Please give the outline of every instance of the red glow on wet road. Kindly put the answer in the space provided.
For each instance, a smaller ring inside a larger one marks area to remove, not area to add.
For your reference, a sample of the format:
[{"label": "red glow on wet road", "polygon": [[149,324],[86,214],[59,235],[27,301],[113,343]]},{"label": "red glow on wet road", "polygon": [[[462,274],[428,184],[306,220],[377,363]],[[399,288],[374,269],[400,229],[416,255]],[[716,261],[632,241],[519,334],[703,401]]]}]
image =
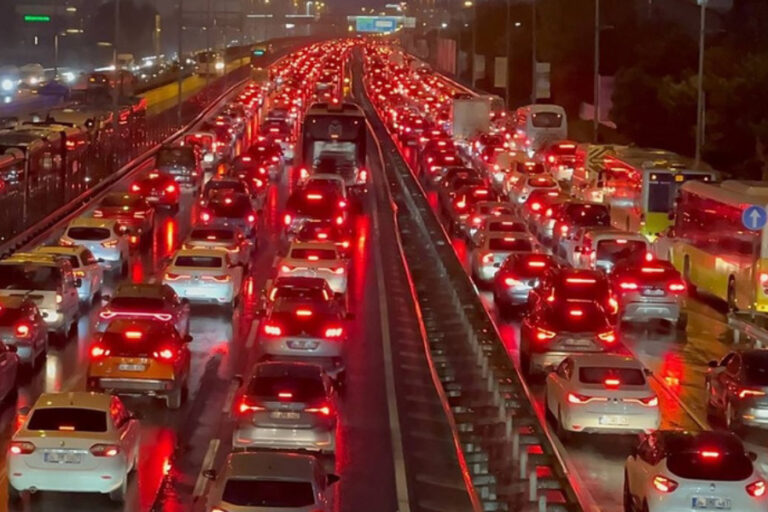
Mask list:
[{"label": "red glow on wet road", "polygon": [[163,427],[145,429],[143,433],[139,460],[138,477],[138,491],[140,510],[149,510],[154,502],[159,488],[166,474],[169,462],[176,446],[176,434],[171,428]]}]

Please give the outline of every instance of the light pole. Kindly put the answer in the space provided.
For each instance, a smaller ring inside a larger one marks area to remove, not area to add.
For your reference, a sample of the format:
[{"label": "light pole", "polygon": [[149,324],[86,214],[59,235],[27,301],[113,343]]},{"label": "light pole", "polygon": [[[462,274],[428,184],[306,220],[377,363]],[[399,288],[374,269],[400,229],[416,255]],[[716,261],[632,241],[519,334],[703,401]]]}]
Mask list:
[{"label": "light pole", "polygon": [[505,85],[505,102],[507,109],[509,109],[511,96],[510,93],[510,81],[511,55],[512,50],[511,47],[511,0],[506,0],[506,21],[505,25],[506,53]]},{"label": "light pole", "polygon": [[697,117],[696,130],[695,153],[695,164],[698,168],[701,160],[701,153],[704,135],[704,94],[703,90],[704,68],[705,35],[706,29],[706,11],[708,0],[697,0],[700,7],[700,22],[699,45],[698,80],[697,81]]},{"label": "light pole", "polygon": [[537,25],[536,21],[537,17],[536,0],[532,0],[531,4],[532,10],[532,25],[531,29],[532,33],[532,49],[531,53],[532,59],[532,81],[531,104],[535,104],[537,99],[537,75],[538,77],[537,68]]},{"label": "light pole", "polygon": [[477,30],[477,2],[480,0],[472,0],[472,16],[471,39],[471,78],[471,83],[472,87],[476,87],[476,74]]},{"label": "light pole", "polygon": [[[114,21],[113,63],[114,69],[114,80],[115,82],[113,94],[113,132],[119,141],[119,95],[122,90],[122,76],[118,64],[118,42],[120,34],[120,0],[115,0]],[[113,157],[116,164],[118,157],[117,152],[113,152]]]},{"label": "light pole", "polygon": [[600,50],[600,0],[595,0],[594,33],[594,56],[593,97],[593,105],[594,109],[593,116],[593,142],[598,143],[600,106],[599,76]]},{"label": "light pole", "polygon": [[177,120],[180,126],[182,122],[182,93],[184,76],[183,75],[183,57],[182,53],[183,47],[183,0],[178,0],[178,61],[179,67],[177,79]]}]

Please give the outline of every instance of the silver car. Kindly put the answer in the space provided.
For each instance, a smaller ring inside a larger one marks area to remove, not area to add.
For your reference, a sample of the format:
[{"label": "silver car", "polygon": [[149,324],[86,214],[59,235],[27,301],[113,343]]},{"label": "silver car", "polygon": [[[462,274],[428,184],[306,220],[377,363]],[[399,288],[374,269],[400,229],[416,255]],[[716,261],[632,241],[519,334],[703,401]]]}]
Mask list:
[{"label": "silver car", "polygon": [[472,276],[481,283],[488,284],[492,281],[502,264],[510,254],[520,252],[524,253],[533,252],[535,247],[533,238],[530,234],[518,233],[509,233],[491,232],[478,237],[470,255],[470,261]]},{"label": "silver car", "polygon": [[235,417],[237,422],[233,434],[232,444],[234,448],[245,448],[303,449],[328,453],[334,453],[337,419],[334,404],[332,381],[319,366],[305,363],[287,362],[266,362],[257,364],[243,388],[236,405]]},{"label": "silver car", "polygon": [[661,319],[677,325],[681,330],[687,326],[687,315],[683,311],[683,302],[685,298],[687,288],[679,273],[668,261],[656,260],[650,262],[642,262],[626,261],[615,266],[611,281],[614,287],[614,293],[617,298],[620,310],[619,317],[622,321],[631,322],[646,321],[652,319]]}]

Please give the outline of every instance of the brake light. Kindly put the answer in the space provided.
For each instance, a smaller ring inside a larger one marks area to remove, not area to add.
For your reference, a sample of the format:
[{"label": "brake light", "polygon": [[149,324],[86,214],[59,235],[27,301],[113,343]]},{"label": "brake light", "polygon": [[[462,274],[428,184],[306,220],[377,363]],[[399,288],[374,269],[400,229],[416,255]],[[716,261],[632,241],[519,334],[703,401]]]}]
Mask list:
[{"label": "brake light", "polygon": [[159,313],[154,315],[158,320],[166,322],[171,320],[172,319],[172,315],[171,314],[163,313]]},{"label": "brake light", "polygon": [[555,332],[550,331],[540,328],[535,328],[535,336],[537,340],[542,341],[550,340],[556,336]]},{"label": "brake light", "polygon": [[284,219],[284,225],[288,226],[291,224],[292,220],[292,216],[289,214],[285,214]]},{"label": "brake light", "polygon": [[123,336],[127,339],[132,340],[138,340],[142,339],[143,335],[144,334],[140,331],[134,331],[130,330],[132,331],[126,331]]},{"label": "brake light", "polygon": [[168,193],[175,193],[177,190],[176,186],[172,184],[170,184],[165,188],[165,192]]},{"label": "brake light", "polygon": [[556,161],[556,157],[553,155],[549,155],[547,158],[548,162],[551,163],[555,163]]},{"label": "brake light", "polygon": [[103,311],[99,313],[100,318],[105,319],[103,320],[108,320],[115,317],[117,314],[113,312],[109,311]]},{"label": "brake light", "polygon": [[665,493],[670,493],[674,491],[678,486],[677,482],[669,478],[665,477],[661,475],[656,475],[653,479],[652,483],[655,488],[660,492]]},{"label": "brake light", "polygon": [[21,338],[26,338],[30,335],[31,329],[30,325],[22,322],[15,326],[15,333],[16,337]]},{"label": "brake light", "polygon": [[336,217],[335,221],[337,225],[342,225],[344,222],[344,218],[343,216],[340,216]]},{"label": "brake light", "polygon": [[358,181],[362,183],[366,183],[367,182],[368,174],[367,170],[363,169],[359,171]]},{"label": "brake light", "polygon": [[102,247],[107,248],[114,248],[116,247],[118,243],[117,240],[111,240],[109,241],[103,242],[101,243]]},{"label": "brake light", "polygon": [[243,396],[238,404],[237,409],[241,414],[248,412],[252,412],[263,411],[267,408],[251,403],[247,397]]},{"label": "brake light", "polygon": [[140,192],[141,190],[141,189],[140,185],[136,184],[132,184],[131,189],[132,192]]},{"label": "brake light", "polygon": [[751,483],[746,486],[746,490],[749,495],[753,497],[759,497],[763,496],[766,492],[766,482],[762,480],[758,480],[752,483]]},{"label": "brake light", "polygon": [[570,278],[566,278],[566,283],[571,284],[594,284],[596,283],[596,279],[592,278],[588,278],[568,277]]},{"label": "brake light", "polygon": [[764,272],[761,272],[759,275],[759,280],[761,284],[765,284],[768,283],[768,273]]},{"label": "brake light", "polygon": [[317,406],[304,408],[304,412],[311,413],[319,414],[325,416],[329,416],[332,414],[332,410],[328,404],[322,404]]},{"label": "brake light", "polygon": [[295,311],[296,316],[301,317],[311,317],[313,314],[312,310],[306,309],[299,309]]},{"label": "brake light", "polygon": [[718,451],[714,450],[703,450],[699,452],[699,454],[700,458],[705,459],[712,460],[716,460],[720,458],[722,454]]},{"label": "brake light", "polygon": [[575,393],[568,393],[567,398],[569,403],[574,404],[580,404],[578,405],[586,404],[592,401],[607,401],[607,399],[602,397],[594,397],[586,395]]},{"label": "brake light", "polygon": [[518,280],[511,277],[506,277],[504,280],[504,284],[509,287],[512,287],[517,286],[521,284]]},{"label": "brake light", "polygon": [[344,328],[339,326],[337,327],[330,327],[325,329],[324,333],[324,337],[330,339],[337,339],[342,337],[344,333]]},{"label": "brake light", "polygon": [[604,381],[604,386],[609,389],[616,389],[620,386],[621,382],[619,379],[615,378],[606,378]]},{"label": "brake light", "polygon": [[142,211],[136,211],[133,216],[137,219],[144,219],[146,216],[146,212]]},{"label": "brake light", "polygon": [[200,216],[200,220],[204,222],[209,222],[211,219],[211,214],[208,212],[201,212]]},{"label": "brake light", "polygon": [[173,361],[176,356],[176,352],[169,348],[165,348],[160,350],[153,353],[153,356],[158,359],[165,361]]},{"label": "brake light", "polygon": [[110,444],[94,444],[90,449],[91,454],[97,457],[112,457],[117,456],[120,452],[120,448],[118,445]]},{"label": "brake light", "polygon": [[738,394],[739,398],[742,399],[749,397],[758,397],[765,396],[766,393],[764,391],[757,389],[742,388]]},{"label": "brake light", "polygon": [[289,272],[293,270],[293,267],[288,265],[282,265],[280,268],[281,272]]},{"label": "brake light", "polygon": [[597,337],[602,341],[603,341],[608,344],[612,344],[612,343],[616,342],[616,335],[615,333],[612,329],[598,334]]},{"label": "brake light", "polygon": [[540,210],[542,206],[541,203],[537,202],[535,202],[531,204],[531,210],[535,212],[536,212]]},{"label": "brake light", "polygon": [[676,281],[668,284],[668,289],[670,292],[677,293],[681,293],[685,291],[686,289],[686,284],[681,281]]},{"label": "brake light", "polygon": [[579,309],[570,309],[569,312],[569,316],[576,318],[580,318],[584,316],[584,314],[583,310]]},{"label": "brake light", "polygon": [[619,284],[619,288],[623,291],[634,291],[638,290],[639,286],[637,282],[631,281],[620,281]]},{"label": "brake light", "polygon": [[93,345],[90,351],[90,355],[92,359],[99,359],[99,358],[107,356],[110,352],[102,346],[98,345]]},{"label": "brake light", "polygon": [[463,199],[455,202],[455,207],[460,210],[462,210],[466,208],[466,203]]},{"label": "brake light", "polygon": [[14,441],[9,444],[9,452],[13,455],[23,455],[30,454],[34,452],[36,447],[33,443],[25,441]]},{"label": "brake light", "polygon": [[308,200],[321,200],[323,199],[323,195],[322,194],[314,193],[309,193],[305,195]]},{"label": "brake light", "polygon": [[562,236],[568,235],[567,234],[569,230],[569,226],[565,225],[563,225],[560,228],[561,237]]},{"label": "brake light", "polygon": [[533,260],[534,261],[528,261],[527,264],[529,268],[545,268],[546,266],[546,262]]},{"label": "brake light", "polygon": [[618,301],[613,297],[612,296],[608,298],[608,306],[610,314],[614,315],[618,313],[619,307]]},{"label": "brake light", "polygon": [[337,275],[343,275],[345,271],[346,270],[342,267],[338,267],[334,269],[333,268],[333,273]]},{"label": "brake light", "polygon": [[102,218],[103,216],[103,211],[99,209],[97,209],[93,211],[93,217],[96,218]]},{"label": "brake light", "polygon": [[489,254],[491,253],[484,255],[482,259],[482,263],[487,264],[491,263],[494,261],[494,257],[493,254]]},{"label": "brake light", "polygon": [[229,282],[231,277],[227,274],[221,274],[219,275],[218,275],[201,276],[202,279],[208,281],[225,282]]},{"label": "brake light", "polygon": [[281,336],[283,332],[281,327],[273,323],[266,323],[264,327],[264,334],[271,336]]}]

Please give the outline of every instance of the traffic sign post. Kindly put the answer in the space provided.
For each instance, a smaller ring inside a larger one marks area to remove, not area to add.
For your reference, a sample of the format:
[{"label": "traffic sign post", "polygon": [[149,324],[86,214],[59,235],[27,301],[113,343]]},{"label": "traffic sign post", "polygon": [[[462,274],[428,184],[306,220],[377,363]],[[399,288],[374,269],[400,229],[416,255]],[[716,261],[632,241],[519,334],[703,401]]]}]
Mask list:
[{"label": "traffic sign post", "polygon": [[[755,205],[751,205],[742,212],[742,223],[745,228],[751,231],[759,231],[763,229],[768,219],[768,213],[765,207]],[[760,258],[762,237],[756,236],[757,240],[753,242],[753,255],[751,269],[751,280],[753,291],[753,300],[750,308],[754,314],[756,304],[758,286],[757,279],[757,265]]]}]

